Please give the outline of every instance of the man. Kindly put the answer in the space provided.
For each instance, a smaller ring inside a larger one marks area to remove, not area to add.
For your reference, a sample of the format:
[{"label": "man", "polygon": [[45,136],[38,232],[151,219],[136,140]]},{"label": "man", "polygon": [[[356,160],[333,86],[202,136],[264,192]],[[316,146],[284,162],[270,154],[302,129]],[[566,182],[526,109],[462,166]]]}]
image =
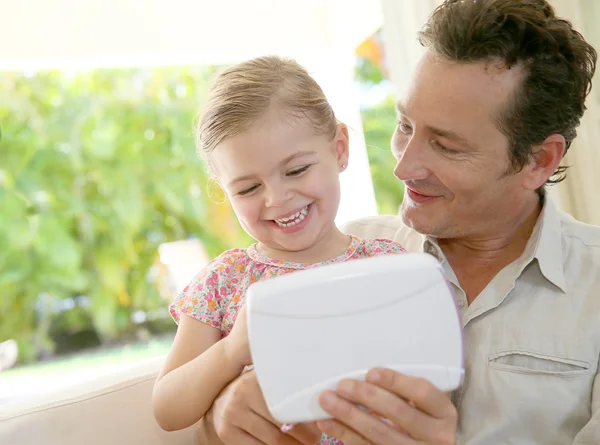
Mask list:
[{"label": "man", "polygon": [[[398,103],[399,121],[391,146],[398,162],[393,174],[406,185],[400,216],[377,216],[349,224],[347,231],[363,237],[393,237],[411,251],[425,251],[437,257],[454,288],[463,319],[466,353],[466,379],[450,400],[426,382],[386,371],[371,372],[367,382],[344,382],[336,393],[323,394],[322,405],[337,420],[318,423],[320,430],[351,445],[372,443],[380,445],[403,444],[600,444],[600,228],[584,225],[558,210],[546,193],[546,185],[561,181],[565,174],[560,162],[572,143],[585,108],[584,102],[590,90],[597,57],[593,48],[543,0],[505,0],[471,1],[447,0],[430,18],[419,38],[426,49],[404,97]],[[308,444],[316,438],[313,426],[299,426],[293,435],[282,436],[266,410],[254,377],[250,372],[231,384],[216,402],[205,423],[210,444],[216,434],[227,444]],[[391,420],[391,426],[355,406],[359,403]]]}]

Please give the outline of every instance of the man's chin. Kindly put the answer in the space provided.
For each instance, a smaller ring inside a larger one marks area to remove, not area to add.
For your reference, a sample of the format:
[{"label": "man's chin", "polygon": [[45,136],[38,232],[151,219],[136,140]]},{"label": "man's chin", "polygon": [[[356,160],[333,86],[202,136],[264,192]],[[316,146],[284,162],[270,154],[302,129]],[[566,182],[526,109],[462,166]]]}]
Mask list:
[{"label": "man's chin", "polygon": [[413,208],[409,208],[403,203],[400,209],[400,215],[404,224],[414,230],[418,232],[424,234],[428,234],[421,231],[425,229],[424,224],[422,224],[423,216]]},{"label": "man's chin", "polygon": [[408,209],[403,206],[401,208],[400,215],[404,224],[420,234],[435,237],[439,237],[440,232],[438,226],[436,226],[434,219],[414,209]]}]

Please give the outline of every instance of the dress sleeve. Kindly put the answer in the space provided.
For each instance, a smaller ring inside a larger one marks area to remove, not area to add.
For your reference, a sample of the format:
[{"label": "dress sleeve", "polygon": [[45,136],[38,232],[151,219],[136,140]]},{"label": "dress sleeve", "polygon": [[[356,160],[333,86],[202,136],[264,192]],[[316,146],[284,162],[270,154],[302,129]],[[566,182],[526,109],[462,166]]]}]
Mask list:
[{"label": "dress sleeve", "polygon": [[222,255],[212,261],[200,271],[198,275],[176,297],[169,307],[169,311],[175,322],[179,323],[182,315],[186,315],[211,326],[220,329],[223,321],[224,311],[228,304],[228,300],[234,293],[229,275],[234,265],[230,255]]}]

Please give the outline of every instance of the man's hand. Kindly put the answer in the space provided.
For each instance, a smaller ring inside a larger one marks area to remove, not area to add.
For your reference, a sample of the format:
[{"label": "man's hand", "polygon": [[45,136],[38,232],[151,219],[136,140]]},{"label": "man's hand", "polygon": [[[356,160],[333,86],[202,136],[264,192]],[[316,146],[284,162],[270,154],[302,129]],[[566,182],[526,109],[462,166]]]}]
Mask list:
[{"label": "man's hand", "polygon": [[302,424],[296,426],[288,433],[281,433],[280,426],[270,415],[257,381],[254,371],[250,371],[243,374],[227,386],[213,404],[202,423],[199,435],[204,445],[220,445],[219,441],[226,445],[314,445],[318,443],[321,437],[321,432],[314,426]]},{"label": "man's hand", "polygon": [[[457,412],[449,397],[426,380],[405,376],[390,370],[375,369],[369,372],[365,382],[353,380],[346,380],[340,383],[336,392],[329,391],[322,394],[320,400],[322,408],[336,419],[317,423],[320,429],[325,433],[342,441],[347,445],[414,445],[419,444],[442,445],[456,445]],[[356,404],[364,406],[366,410],[359,409]],[[382,421],[381,417],[386,418],[386,422]]]}]

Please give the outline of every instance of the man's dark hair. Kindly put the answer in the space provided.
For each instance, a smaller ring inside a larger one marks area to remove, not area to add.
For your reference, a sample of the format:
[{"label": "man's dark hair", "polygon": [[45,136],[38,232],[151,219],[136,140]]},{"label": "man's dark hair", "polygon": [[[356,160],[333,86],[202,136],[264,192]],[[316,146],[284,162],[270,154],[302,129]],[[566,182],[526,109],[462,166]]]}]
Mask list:
[{"label": "man's dark hair", "polygon": [[[500,60],[510,69],[517,64],[523,68],[524,78],[507,107],[498,115],[497,126],[509,139],[513,170],[518,171],[531,160],[533,146],[541,144],[551,134],[561,134],[566,140],[565,155],[576,135],[576,129],[585,110],[585,100],[591,89],[598,54],[572,26],[570,22],[557,17],[553,8],[545,0],[447,0],[433,12],[419,35],[421,45],[452,61],[467,63]],[[565,178],[566,166],[560,166],[545,184],[556,184]]]}]

